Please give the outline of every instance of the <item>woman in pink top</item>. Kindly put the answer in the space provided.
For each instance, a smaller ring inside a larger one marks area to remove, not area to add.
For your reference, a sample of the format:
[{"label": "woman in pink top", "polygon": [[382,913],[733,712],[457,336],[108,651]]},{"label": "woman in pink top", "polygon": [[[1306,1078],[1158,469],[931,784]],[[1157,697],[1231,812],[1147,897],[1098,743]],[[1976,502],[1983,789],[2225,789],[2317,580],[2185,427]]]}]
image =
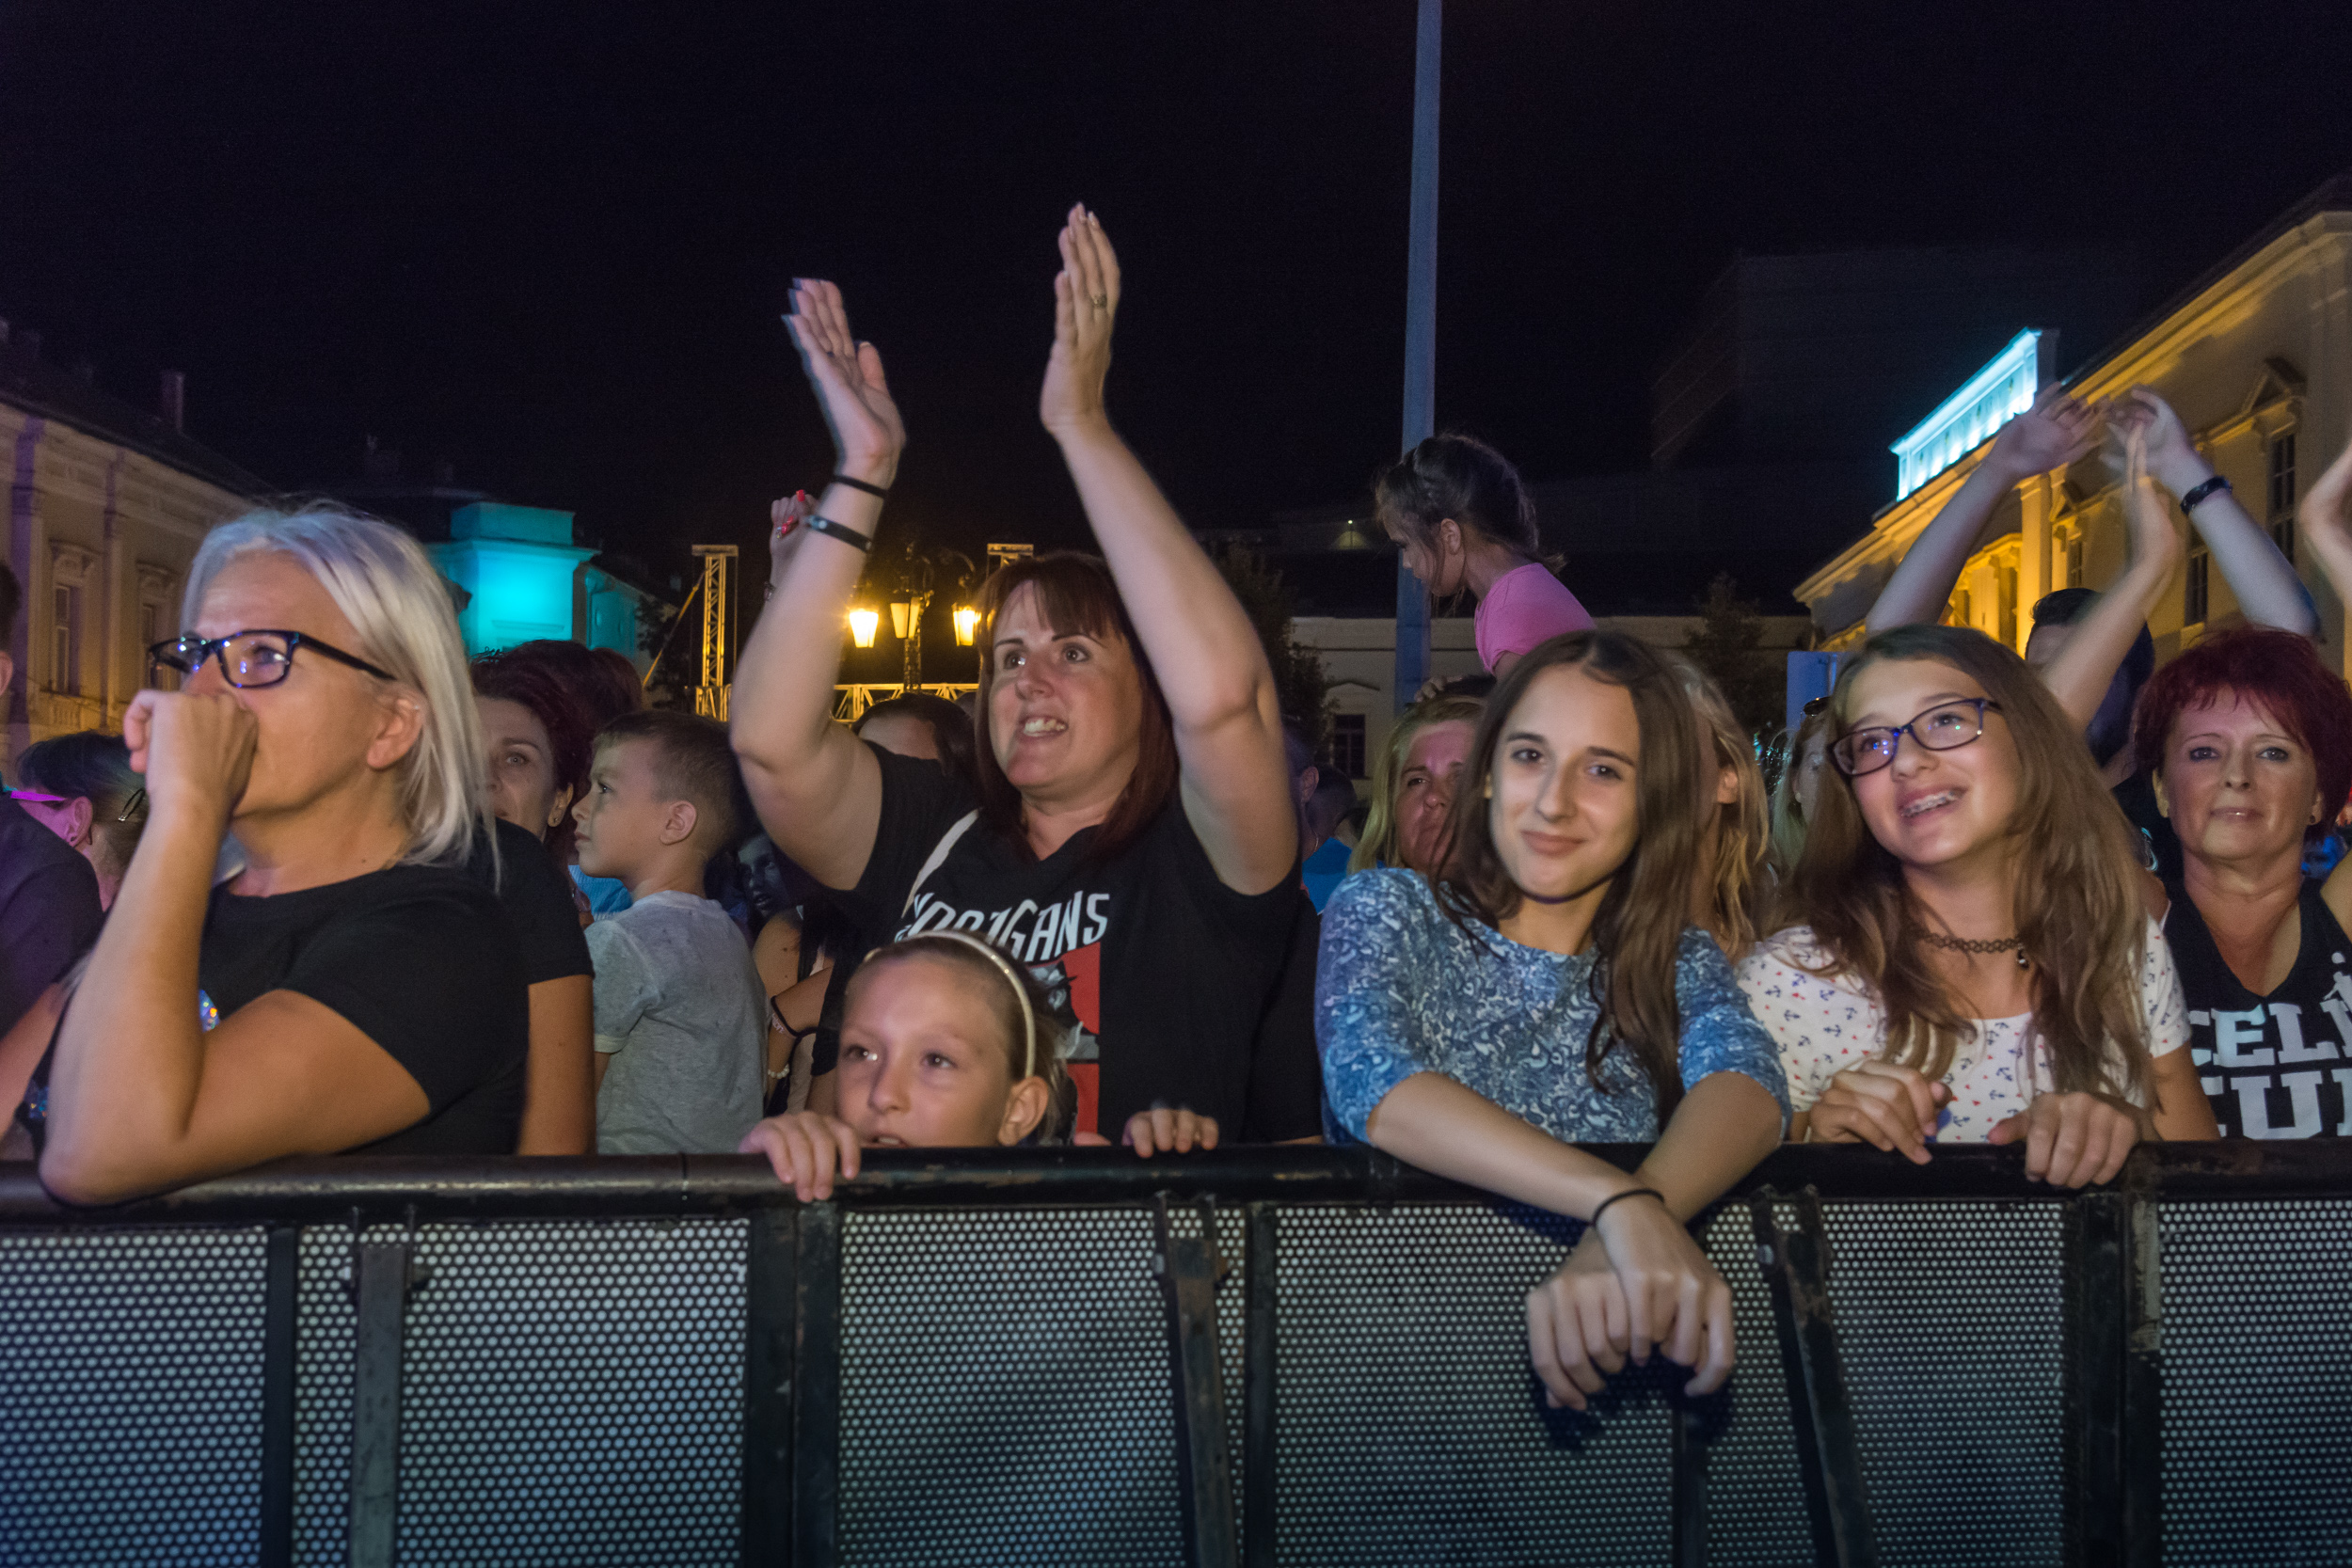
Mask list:
[{"label": "woman in pink top", "polygon": [[1539,559],[1534,507],[1516,469],[1499,451],[1473,437],[1441,434],[1422,441],[1381,475],[1375,485],[1376,516],[1383,530],[1401,546],[1406,565],[1438,599],[1468,590],[1478,602],[1474,626],[1482,664],[1499,678],[1528,651],[1557,635],[1594,628],[1594,619]]}]

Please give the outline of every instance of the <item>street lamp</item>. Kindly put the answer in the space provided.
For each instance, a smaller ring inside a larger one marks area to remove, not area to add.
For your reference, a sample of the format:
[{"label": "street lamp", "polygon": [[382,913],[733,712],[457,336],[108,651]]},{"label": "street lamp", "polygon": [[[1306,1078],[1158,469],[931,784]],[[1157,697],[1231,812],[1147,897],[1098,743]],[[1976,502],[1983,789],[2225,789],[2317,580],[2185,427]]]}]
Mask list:
[{"label": "street lamp", "polygon": [[859,607],[849,611],[848,619],[855,647],[869,650],[874,644],[879,623],[879,613],[870,608]]},{"label": "street lamp", "polygon": [[977,608],[967,605],[960,605],[953,610],[953,621],[957,641],[960,646],[971,646],[975,643],[979,612]]}]

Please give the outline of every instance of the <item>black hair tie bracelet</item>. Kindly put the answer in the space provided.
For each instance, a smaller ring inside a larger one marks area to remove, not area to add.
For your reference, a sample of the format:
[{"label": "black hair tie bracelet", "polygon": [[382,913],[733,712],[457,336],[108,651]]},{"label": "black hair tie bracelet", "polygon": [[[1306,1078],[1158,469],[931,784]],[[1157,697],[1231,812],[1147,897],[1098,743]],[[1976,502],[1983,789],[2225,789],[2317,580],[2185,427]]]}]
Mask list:
[{"label": "black hair tie bracelet", "polygon": [[830,476],[829,483],[839,484],[866,493],[879,499],[886,499],[889,494],[887,487],[878,485],[836,472]]},{"label": "black hair tie bracelet", "polygon": [[873,542],[872,537],[820,515],[815,515],[807,518],[805,525],[811,531],[828,535],[852,546],[862,553],[870,553]]},{"label": "black hair tie bracelet", "polygon": [[1597,1226],[1601,1216],[1612,1206],[1625,1199],[1639,1196],[1649,1196],[1664,1203],[1663,1196],[1656,1190],[1645,1187],[1635,1187],[1613,1195],[1596,1207],[1587,1223],[1591,1226]]}]

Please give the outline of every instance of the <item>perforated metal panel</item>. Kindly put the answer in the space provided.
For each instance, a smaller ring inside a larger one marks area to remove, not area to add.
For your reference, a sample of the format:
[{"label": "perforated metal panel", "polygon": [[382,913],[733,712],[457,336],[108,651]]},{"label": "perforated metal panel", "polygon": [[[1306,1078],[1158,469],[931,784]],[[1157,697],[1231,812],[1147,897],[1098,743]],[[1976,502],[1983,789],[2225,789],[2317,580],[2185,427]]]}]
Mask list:
[{"label": "perforated metal panel", "polygon": [[1549,1217],[1473,1207],[1410,1207],[1389,1210],[1288,1208],[1279,1217],[1278,1555],[1287,1568],[1311,1564],[1660,1564],[1671,1546],[1670,1413],[1662,1396],[1673,1371],[1661,1360],[1651,1371],[1622,1375],[1592,1414],[1547,1410],[1528,1360],[1525,1294],[1564,1259],[1573,1229]]},{"label": "perforated metal panel", "polygon": [[[399,1502],[398,1560],[407,1564],[688,1565],[734,1563],[739,1555],[746,1227],[742,1221],[425,1227],[417,1239],[425,1279],[410,1299],[405,1332]],[[328,1564],[346,1559],[354,1307],[346,1286],[352,1232],[316,1228],[304,1237],[299,1323],[297,1561]]]},{"label": "perforated metal panel", "polygon": [[2345,1259],[2352,1257],[2352,1202],[2160,1204],[2158,1221],[2163,1267],[2163,1543],[2165,1562],[2177,1565],[2338,1564],[2352,1559],[2352,1291],[2345,1289]]},{"label": "perforated metal panel", "polygon": [[1710,1505],[1706,1527],[1708,1563],[1715,1568],[1781,1568],[1812,1561],[1812,1544],[1773,1313],[1759,1264],[1753,1218],[1744,1204],[1734,1204],[1713,1219],[1703,1233],[1708,1255],[1734,1292],[1736,1369],[1726,1389],[1708,1405],[1706,1466]]},{"label": "perforated metal panel", "polygon": [[259,1551],[263,1254],[261,1231],[0,1235],[0,1563],[126,1568],[130,1565],[250,1564]]},{"label": "perforated metal panel", "polygon": [[[850,1212],[842,1240],[838,1561],[846,1568],[873,1564],[1177,1565],[1183,1561],[1168,1347],[1150,1217],[1139,1211]],[[1217,1295],[1229,1443],[1237,1488],[1241,1469],[1244,1225],[1240,1212],[1217,1214],[1217,1246],[1232,1270]],[[1175,1222],[1198,1234],[1189,1210]]]},{"label": "perforated metal panel", "polygon": [[1881,1561],[1889,1568],[1933,1564],[1963,1568],[2058,1563],[2062,1553],[2063,1469],[2060,1212],[2057,1204],[1830,1204],[1823,1214],[1832,1247],[1831,1296],[1853,1406]]}]

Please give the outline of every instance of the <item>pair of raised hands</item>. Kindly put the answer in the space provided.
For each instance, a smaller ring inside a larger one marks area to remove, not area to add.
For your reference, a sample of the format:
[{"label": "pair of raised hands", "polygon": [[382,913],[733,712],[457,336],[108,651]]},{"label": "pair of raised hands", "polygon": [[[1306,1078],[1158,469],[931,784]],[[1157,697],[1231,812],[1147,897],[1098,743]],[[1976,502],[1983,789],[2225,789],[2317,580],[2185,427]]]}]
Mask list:
[{"label": "pair of raised hands", "polygon": [[[890,392],[879,350],[851,333],[840,289],[826,279],[796,278],[787,321],[835,444],[839,472],[887,488],[906,442],[904,421]],[[1105,425],[1104,389],[1110,363],[1112,331],[1121,290],[1119,261],[1097,216],[1081,205],[1072,207],[1057,239],[1063,266],[1055,277],[1055,337],[1040,401],[1041,418],[1048,431],[1064,439]],[[787,501],[778,501],[777,522],[784,525]]]},{"label": "pair of raised hands", "polygon": [[[829,1200],[836,1180],[854,1180],[860,1172],[861,1149],[856,1131],[841,1118],[814,1112],[800,1112],[771,1117],[758,1122],[739,1144],[738,1152],[767,1155],[779,1180],[792,1187],[799,1202]],[[1186,1110],[1155,1109],[1137,1113],[1127,1121],[1121,1140],[1143,1158],[1157,1152],[1183,1153],[1217,1147],[1218,1130],[1216,1120]],[[1072,1141],[1079,1146],[1110,1147],[1110,1140],[1097,1133],[1076,1133]]]},{"label": "pair of raised hands", "polygon": [[[1926,1165],[1931,1161],[1927,1142],[1953,1091],[1910,1067],[1883,1061],[1867,1061],[1837,1074],[1807,1115],[1806,1142],[1863,1142]],[[1994,1145],[2026,1142],[2027,1177],[2073,1188],[2113,1180],[2140,1138],[2140,1121],[2135,1114],[2100,1096],[2084,1093],[2037,1094],[2026,1110],[1994,1126],[1987,1137]]]},{"label": "pair of raised hands", "polygon": [[2032,407],[2003,424],[1986,462],[2014,481],[2051,471],[2089,456],[2110,436],[2127,445],[2137,437],[2144,471],[2178,494],[2202,481],[2201,461],[2181,418],[2152,388],[2138,385],[2111,400],[2082,399],[2056,386],[2044,391]]}]

